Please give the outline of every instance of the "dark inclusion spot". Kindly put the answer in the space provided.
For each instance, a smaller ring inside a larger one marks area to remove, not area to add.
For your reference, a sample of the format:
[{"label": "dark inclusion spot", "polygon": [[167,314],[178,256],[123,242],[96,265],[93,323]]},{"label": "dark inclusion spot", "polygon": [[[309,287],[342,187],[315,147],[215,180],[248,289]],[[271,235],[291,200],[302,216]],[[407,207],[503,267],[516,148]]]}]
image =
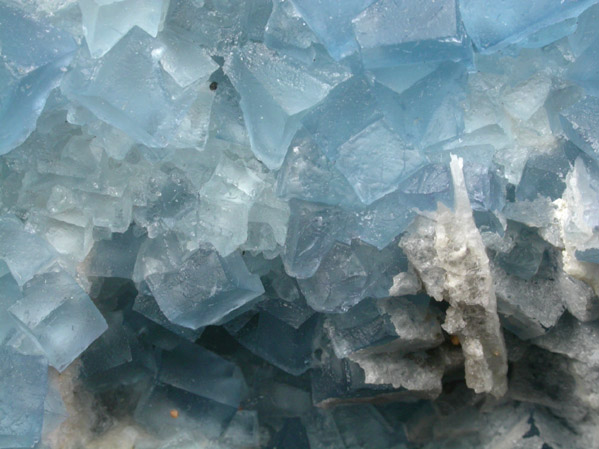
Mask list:
[{"label": "dark inclusion spot", "polygon": [[210,83],[209,88],[212,92],[213,91],[217,90],[218,86],[218,83],[215,81],[214,81]]}]

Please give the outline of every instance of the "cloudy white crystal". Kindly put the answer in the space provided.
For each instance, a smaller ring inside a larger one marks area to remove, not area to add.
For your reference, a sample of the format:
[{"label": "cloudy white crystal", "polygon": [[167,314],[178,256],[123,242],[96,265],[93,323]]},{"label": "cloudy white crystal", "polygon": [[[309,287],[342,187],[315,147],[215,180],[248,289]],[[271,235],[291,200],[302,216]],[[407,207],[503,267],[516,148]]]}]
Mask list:
[{"label": "cloudy white crystal", "polygon": [[455,200],[453,211],[441,204],[432,221],[427,219],[423,227],[419,226],[402,239],[401,245],[419,274],[428,293],[438,300],[447,300],[450,305],[443,328],[449,333],[458,336],[464,352],[467,384],[477,392],[488,392],[501,397],[507,390],[507,365],[506,352],[498,316],[494,287],[488,259],[479,231],[475,226],[462,172],[463,160],[453,156],[450,163],[453,180]]}]

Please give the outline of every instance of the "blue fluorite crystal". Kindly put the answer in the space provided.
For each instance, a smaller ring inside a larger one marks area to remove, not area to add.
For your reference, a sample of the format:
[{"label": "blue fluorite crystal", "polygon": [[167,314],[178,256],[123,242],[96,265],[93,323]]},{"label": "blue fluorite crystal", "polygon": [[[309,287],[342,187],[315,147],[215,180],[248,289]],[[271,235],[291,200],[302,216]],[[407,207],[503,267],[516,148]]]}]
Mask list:
[{"label": "blue fluorite crystal", "polygon": [[279,167],[284,159],[287,148],[293,135],[299,127],[302,113],[325,98],[334,85],[348,76],[347,71],[342,67],[315,63],[304,68],[290,57],[281,57],[263,46],[252,44],[248,44],[234,51],[230,61],[225,67],[225,72],[231,80],[241,97],[240,103],[244,116],[253,150],[257,158],[270,168],[275,169]]},{"label": "blue fluorite crystal", "polygon": [[239,253],[235,253],[225,258],[221,257],[212,247],[203,247],[194,252],[176,271],[152,274],[146,278],[149,288],[165,316],[176,325],[196,329],[206,325],[217,323],[264,292],[263,287],[258,277],[249,273]]},{"label": "blue fluorite crystal", "polygon": [[[233,322],[233,327],[225,325],[240,343],[254,353],[283,370],[294,375],[299,375],[309,369],[316,331],[319,321],[317,316],[312,317],[296,328],[279,319],[267,312],[261,312],[249,318],[245,316],[242,328],[237,329],[239,323]],[[273,339],[274,334],[277,338]]]},{"label": "blue fluorite crystal", "polygon": [[159,381],[213,401],[233,407],[237,407],[241,400],[245,383],[242,374],[237,366],[202,348],[188,343],[183,343],[171,351],[163,352],[160,371],[158,377]]},{"label": "blue fluorite crystal", "polygon": [[[97,338],[108,328],[106,322],[87,295],[69,274],[60,269],[53,269],[35,276],[23,286],[23,297],[9,308],[9,311],[37,341],[47,358],[49,363],[58,370],[62,371],[74,360]],[[73,316],[77,317],[76,321],[71,320]]]},{"label": "blue fluorite crystal", "polygon": [[68,413],[56,384],[49,382],[48,389],[44,403],[44,418],[42,430],[42,439],[48,436],[58,428],[68,417]]},{"label": "blue fluorite crystal", "polygon": [[341,358],[360,351],[364,353],[377,353],[391,351],[407,352],[437,346],[441,339],[441,330],[438,323],[432,316],[428,315],[429,298],[423,296],[398,298],[380,301],[369,299],[364,300],[344,314],[330,314],[324,327],[327,332],[336,355]]},{"label": "blue fluorite crystal", "polygon": [[147,294],[138,294],[135,299],[133,306],[133,310],[146,318],[159,325],[157,330],[153,332],[149,331],[153,334],[159,332],[159,329],[164,329],[191,341],[195,341],[201,335],[203,328],[195,330],[185,327],[177,325],[168,320],[168,319],[161,310],[155,298],[148,291]]},{"label": "blue fluorite crystal", "polygon": [[16,323],[8,312],[8,308],[23,297],[18,285],[8,270],[8,268],[5,263],[0,263],[0,271],[3,273],[0,279],[0,341],[3,345],[12,336],[16,330]]},{"label": "blue fluorite crystal", "polygon": [[0,249],[0,256],[19,285],[23,284],[29,280],[39,271],[51,265],[57,256],[56,251],[47,242],[36,235],[25,231],[21,222],[14,216],[0,216],[0,234],[1,238]]},{"label": "blue fluorite crystal", "polygon": [[2,413],[0,420],[0,447],[6,448],[21,447],[32,447],[40,440],[44,414],[44,400],[47,389],[47,362],[44,357],[40,356],[22,354],[8,347],[1,347],[0,352],[0,409]]},{"label": "blue fluorite crystal", "polygon": [[367,67],[386,67],[409,63],[417,63],[426,61],[467,59],[471,54],[470,42],[459,19],[458,2],[454,0],[419,3],[407,0],[379,0],[360,13],[353,21],[354,32],[360,48],[362,58]]},{"label": "blue fluorite crystal", "polygon": [[322,260],[317,271],[309,279],[299,279],[298,284],[308,303],[314,310],[322,312],[341,312],[346,311],[368,296],[377,297],[383,297],[388,296],[391,285],[391,273],[399,273],[402,269],[403,256],[396,245],[379,251],[375,248],[366,244],[353,244],[335,243]]},{"label": "blue fluorite crystal", "polygon": [[295,6],[292,2],[285,0],[273,1],[273,9],[265,28],[264,33],[264,42],[269,48],[282,51],[299,59],[303,59],[307,60],[316,53],[313,44],[317,43],[318,39],[299,14]]},{"label": "blue fluorite crystal", "polygon": [[[511,44],[517,43],[530,35],[548,27],[577,16],[594,3],[594,0],[562,2],[558,0],[535,0],[523,3],[514,3],[503,1],[490,5],[479,0],[461,0],[460,5],[461,14],[468,33],[477,47],[483,52],[494,51]],[[562,33],[558,31],[558,38],[563,37]]]},{"label": "blue fluorite crystal", "polygon": [[107,53],[128,31],[137,26],[155,37],[162,24],[169,3],[162,0],[154,0],[150,2],[141,2],[133,0],[111,2],[91,0],[81,0],[79,4],[82,16],[82,25],[87,45],[93,57],[100,57]]},{"label": "blue fluorite crystal", "polygon": [[589,8],[580,15],[577,19],[577,24],[575,32],[574,32],[568,36],[568,41],[573,52],[578,56],[588,48],[599,35],[599,33],[595,26],[599,13],[599,5],[594,5]]},{"label": "blue fluorite crystal", "polygon": [[325,46],[333,58],[340,59],[350,55],[358,49],[356,39],[352,29],[352,21],[359,13],[376,1],[374,0],[351,0],[347,1],[337,0],[326,1],[322,0],[292,0],[292,2],[308,25],[318,37],[320,42]]},{"label": "blue fluorite crystal", "polygon": [[283,447],[291,449],[301,449],[309,446],[309,443],[306,431],[299,418],[287,418],[281,430],[275,436],[272,448]]},{"label": "blue fluorite crystal", "polygon": [[0,7],[0,45],[1,51],[0,78],[0,153],[4,154],[23,142],[34,129],[37,120],[51,91],[58,86],[77,48],[75,42],[69,34],[55,28],[42,20],[38,20],[4,3]]},{"label": "blue fluorite crystal", "polygon": [[[152,434],[165,439],[188,432],[194,432],[205,437],[214,439],[219,437],[232,419],[237,408],[167,385],[159,384],[152,387],[147,396],[141,399],[135,414],[135,418],[138,423],[151,430]],[[171,415],[172,410],[178,411],[175,419]]]},{"label": "blue fluorite crystal", "polygon": [[62,87],[66,95],[105,122],[120,129],[135,139],[149,146],[158,147],[166,146],[195,98],[193,87],[181,87],[164,69],[159,63],[162,55],[170,53],[162,43],[153,39],[138,28],[133,28],[109,53],[97,60],[88,59],[82,55],[77,61],[75,69],[70,72]]},{"label": "blue fluorite crystal", "polygon": [[571,141],[593,158],[599,159],[599,137],[597,129],[597,113],[599,110],[599,98],[590,96],[584,98],[562,112],[562,125],[566,134]]}]

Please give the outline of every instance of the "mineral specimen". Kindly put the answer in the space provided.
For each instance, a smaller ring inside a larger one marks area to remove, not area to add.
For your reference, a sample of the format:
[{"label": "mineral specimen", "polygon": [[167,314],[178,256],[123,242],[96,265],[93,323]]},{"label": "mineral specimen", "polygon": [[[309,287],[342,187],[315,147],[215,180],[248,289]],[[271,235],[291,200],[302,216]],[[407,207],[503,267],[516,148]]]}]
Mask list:
[{"label": "mineral specimen", "polygon": [[599,0],[0,0],[0,449],[590,449],[599,445]]}]

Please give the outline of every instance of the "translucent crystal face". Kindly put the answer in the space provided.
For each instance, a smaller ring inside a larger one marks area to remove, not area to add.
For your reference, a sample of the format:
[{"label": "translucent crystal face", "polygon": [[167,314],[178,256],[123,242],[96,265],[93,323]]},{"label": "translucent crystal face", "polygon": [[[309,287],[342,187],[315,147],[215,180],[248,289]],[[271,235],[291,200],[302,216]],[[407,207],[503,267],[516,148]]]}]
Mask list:
[{"label": "translucent crystal face", "polygon": [[0,449],[525,449],[586,449],[599,447],[599,85],[599,0],[0,0]]},{"label": "translucent crystal face", "polygon": [[[8,310],[31,334],[40,346],[50,365],[54,367],[59,371],[63,370],[85,350],[91,343],[107,329],[106,322],[87,295],[69,275],[63,271],[51,271],[37,276],[23,286],[23,298],[11,306]],[[77,321],[72,321],[71,317],[77,317]]]},{"label": "translucent crystal face", "polygon": [[[51,91],[57,87],[77,48],[74,40],[69,34],[53,27],[43,21],[39,21],[4,3],[0,7],[0,52],[2,59],[0,70],[0,154],[4,154],[23,142],[35,127],[38,118]],[[22,39],[14,38],[21,35]]]}]

